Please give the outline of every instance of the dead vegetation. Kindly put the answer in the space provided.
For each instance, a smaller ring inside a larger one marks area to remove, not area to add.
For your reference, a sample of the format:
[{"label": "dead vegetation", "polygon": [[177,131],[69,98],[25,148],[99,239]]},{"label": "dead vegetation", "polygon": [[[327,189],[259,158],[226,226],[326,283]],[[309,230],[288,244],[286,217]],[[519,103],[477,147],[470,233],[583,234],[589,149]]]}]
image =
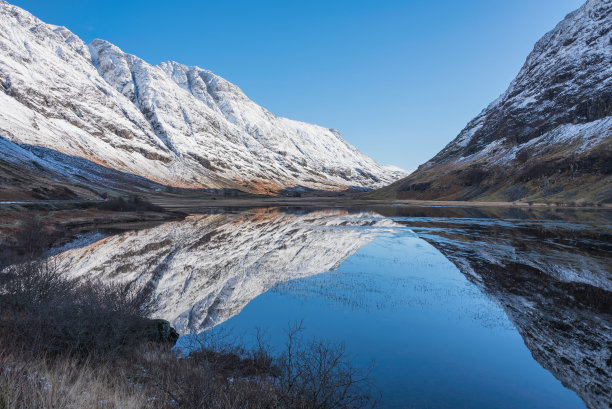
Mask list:
[{"label": "dead vegetation", "polygon": [[10,237],[0,237],[0,269],[4,266],[35,259],[46,250],[57,239],[65,234],[61,226],[57,225],[52,226],[43,222],[40,217],[33,215],[27,215],[17,222],[17,229],[13,229],[12,233]]},{"label": "dead vegetation", "polygon": [[164,212],[164,209],[160,206],[155,205],[149,201],[137,195],[132,195],[126,198],[121,197],[121,196],[109,198],[97,205],[97,208],[101,210],[117,211],[121,212],[136,211]]}]

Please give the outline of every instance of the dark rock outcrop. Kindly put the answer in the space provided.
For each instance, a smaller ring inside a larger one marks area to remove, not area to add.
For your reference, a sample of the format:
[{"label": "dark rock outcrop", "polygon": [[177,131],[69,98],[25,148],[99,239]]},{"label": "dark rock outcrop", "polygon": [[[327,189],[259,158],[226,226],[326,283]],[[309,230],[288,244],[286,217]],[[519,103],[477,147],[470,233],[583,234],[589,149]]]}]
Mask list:
[{"label": "dark rock outcrop", "polygon": [[161,319],[147,319],[142,321],[140,325],[133,329],[134,337],[139,338],[144,341],[154,342],[162,344],[167,344],[170,346],[174,346],[180,336],[167,320]]},{"label": "dark rock outcrop", "polygon": [[179,337],[179,335],[176,331],[170,324],[168,321],[161,319],[154,319],[150,321],[151,327],[150,338],[152,341],[171,344],[173,346],[175,345]]}]

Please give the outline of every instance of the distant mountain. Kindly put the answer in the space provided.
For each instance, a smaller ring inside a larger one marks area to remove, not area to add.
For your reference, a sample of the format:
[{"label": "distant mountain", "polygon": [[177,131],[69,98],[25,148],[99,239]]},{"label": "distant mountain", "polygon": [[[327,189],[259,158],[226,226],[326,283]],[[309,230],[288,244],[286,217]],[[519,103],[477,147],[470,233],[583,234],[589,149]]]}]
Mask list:
[{"label": "distant mountain", "polygon": [[551,31],[538,41],[518,75],[503,94],[472,120],[458,136],[433,158],[421,166],[411,175],[371,195],[377,197],[427,199],[525,201],[531,200],[612,202],[612,0],[589,0],[578,10],[570,14]]},{"label": "distant mountain", "polygon": [[116,175],[121,174],[120,184],[134,176],[149,180],[152,187],[156,184],[190,188],[236,188],[252,192],[265,193],[298,186],[320,189],[373,188],[381,187],[405,175],[404,171],[381,166],[345,141],[336,130],[278,117],[253,102],[236,86],[209,71],[172,62],[153,66],[105,41],[96,39],[89,45],[65,28],[46,24],[22,9],[0,0],[0,142],[14,152],[35,152],[36,158],[9,156],[0,152],[0,180],[10,181],[10,174],[2,171],[7,162],[20,160],[35,167],[26,171],[51,176],[53,180],[75,183],[117,183]]}]

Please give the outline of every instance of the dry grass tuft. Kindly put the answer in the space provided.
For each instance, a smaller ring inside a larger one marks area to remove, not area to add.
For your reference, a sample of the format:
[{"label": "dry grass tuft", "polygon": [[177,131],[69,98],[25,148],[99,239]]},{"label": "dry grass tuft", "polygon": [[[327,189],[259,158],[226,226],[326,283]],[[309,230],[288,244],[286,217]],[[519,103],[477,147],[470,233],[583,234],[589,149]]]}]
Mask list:
[{"label": "dry grass tuft", "polygon": [[110,365],[97,365],[93,366],[85,365],[73,358],[24,360],[22,357],[8,356],[0,357],[0,409],[25,409],[38,408],[42,409],[61,408],[77,408],[105,409],[120,408],[127,409],[146,408],[147,398],[144,391],[124,381]]}]

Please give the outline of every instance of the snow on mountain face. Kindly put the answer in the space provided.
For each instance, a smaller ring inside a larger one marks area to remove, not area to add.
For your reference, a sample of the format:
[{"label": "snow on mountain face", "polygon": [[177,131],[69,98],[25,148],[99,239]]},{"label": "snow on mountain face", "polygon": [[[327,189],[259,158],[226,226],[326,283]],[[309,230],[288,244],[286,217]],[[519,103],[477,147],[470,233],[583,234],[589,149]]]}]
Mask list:
[{"label": "snow on mountain face", "polygon": [[457,199],[485,198],[499,200],[553,198],[565,201],[582,197],[595,201],[612,201],[612,192],[608,187],[612,177],[612,15],[612,0],[588,0],[581,8],[570,14],[551,31],[538,41],[518,75],[503,94],[472,120],[460,134],[439,153],[404,180],[398,182],[393,188],[399,197],[409,197]]},{"label": "snow on mountain face", "polygon": [[518,75],[503,94],[472,121],[467,126],[432,162],[446,159],[459,152],[463,158],[480,151],[492,142],[500,139],[520,144],[542,136],[564,124],[580,124],[599,120],[612,114],[611,96],[612,88],[612,0],[589,0],[581,8],[570,14],[551,31],[538,41]]},{"label": "snow on mountain face", "polygon": [[183,221],[167,223],[158,227],[111,236],[84,247],[66,251],[56,257],[61,268],[75,276],[132,283],[137,288],[152,287],[157,304],[155,315],[170,320],[180,333],[196,333],[219,324],[237,314],[253,299],[278,284],[292,279],[311,276],[337,268],[344,260],[381,233],[397,226],[392,222],[369,213],[349,214],[339,211],[318,212],[301,215],[262,212],[254,213],[191,216]]},{"label": "snow on mountain face", "polygon": [[236,86],[208,71],[171,62],[153,66],[105,41],[98,39],[87,45],[67,29],[43,23],[22,9],[0,0],[0,136],[14,143],[46,147],[68,155],[85,158],[97,164],[144,177],[159,183],[182,187],[230,187],[257,192],[273,191],[288,187],[303,186],[319,189],[370,188],[379,187],[404,175],[401,171],[390,172],[343,140],[337,131],[276,116],[254,103]]}]

